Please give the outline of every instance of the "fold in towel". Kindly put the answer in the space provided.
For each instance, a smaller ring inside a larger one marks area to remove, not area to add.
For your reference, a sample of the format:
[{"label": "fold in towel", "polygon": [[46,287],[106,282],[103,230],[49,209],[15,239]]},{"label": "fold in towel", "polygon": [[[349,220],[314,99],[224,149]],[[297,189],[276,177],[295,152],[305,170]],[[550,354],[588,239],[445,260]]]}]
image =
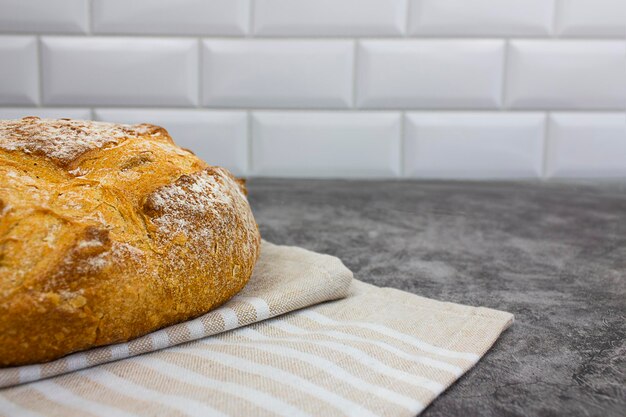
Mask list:
[{"label": "fold in towel", "polygon": [[5,386],[77,370],[67,374],[0,390],[0,415],[125,416],[183,415],[212,416],[258,415],[263,416],[414,416],[480,359],[512,321],[513,315],[504,312],[435,301],[397,290],[376,287],[351,279],[351,274],[338,259],[300,249],[263,243],[261,259],[250,283],[240,295],[222,307],[200,318],[162,330],[131,342],[72,355],[59,361],[55,369],[49,364],[0,370],[0,380]]}]

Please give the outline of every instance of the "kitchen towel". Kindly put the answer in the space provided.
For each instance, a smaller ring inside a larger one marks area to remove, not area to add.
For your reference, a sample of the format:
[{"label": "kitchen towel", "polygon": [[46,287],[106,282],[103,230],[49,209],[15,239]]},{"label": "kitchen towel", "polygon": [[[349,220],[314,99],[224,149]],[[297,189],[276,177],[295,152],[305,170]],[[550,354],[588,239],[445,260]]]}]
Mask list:
[{"label": "kitchen towel", "polygon": [[431,300],[398,290],[376,287],[352,279],[352,274],[338,259],[297,248],[272,245],[264,241],[256,271],[243,292],[220,308],[197,319],[161,330],[130,342],[72,355],[49,364],[0,369],[0,381],[4,386],[15,385],[0,390],[0,416],[238,416],[242,415],[275,416],[414,416],[479,360],[513,319],[511,314],[481,307],[471,307]]}]

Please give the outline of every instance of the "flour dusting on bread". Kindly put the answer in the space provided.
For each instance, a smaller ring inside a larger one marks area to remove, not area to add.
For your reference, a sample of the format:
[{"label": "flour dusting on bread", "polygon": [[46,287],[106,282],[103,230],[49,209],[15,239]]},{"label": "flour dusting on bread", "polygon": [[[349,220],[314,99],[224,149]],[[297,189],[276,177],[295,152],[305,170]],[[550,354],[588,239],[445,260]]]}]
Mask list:
[{"label": "flour dusting on bread", "polygon": [[43,119],[36,117],[27,117],[20,120],[0,120],[0,148],[9,151],[19,150],[26,153],[49,158],[58,165],[65,166],[89,151],[120,143],[124,138],[147,133],[150,125],[127,125],[102,122],[62,119],[57,120]]},{"label": "flour dusting on bread", "polygon": [[[144,206],[144,211],[157,228],[157,233],[163,243],[168,246],[173,243],[185,244],[189,250],[204,253],[215,252],[212,239],[214,234],[223,234],[227,229],[236,226],[236,230],[243,230],[236,224],[239,220],[245,233],[243,244],[244,252],[249,254],[258,243],[254,238],[257,234],[255,222],[251,215],[238,219],[238,214],[246,211],[242,209],[248,203],[239,185],[228,172],[218,167],[210,167],[198,172],[182,176],[172,184],[159,188],[149,195]],[[170,252],[174,257],[176,252]]]}]

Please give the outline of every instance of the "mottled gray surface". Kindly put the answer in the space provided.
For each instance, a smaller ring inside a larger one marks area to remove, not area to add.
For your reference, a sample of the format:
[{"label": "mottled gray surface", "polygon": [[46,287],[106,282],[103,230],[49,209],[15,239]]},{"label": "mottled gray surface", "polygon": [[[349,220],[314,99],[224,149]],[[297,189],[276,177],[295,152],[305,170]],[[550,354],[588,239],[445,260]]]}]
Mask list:
[{"label": "mottled gray surface", "polygon": [[515,313],[516,321],[483,359],[424,412],[422,416],[626,416],[626,191],[620,186],[601,187],[526,183],[393,182],[282,180],[256,179],[249,182],[250,199],[264,238],[275,243],[296,245],[337,256],[363,281],[398,288],[431,298],[473,305],[482,305]]}]

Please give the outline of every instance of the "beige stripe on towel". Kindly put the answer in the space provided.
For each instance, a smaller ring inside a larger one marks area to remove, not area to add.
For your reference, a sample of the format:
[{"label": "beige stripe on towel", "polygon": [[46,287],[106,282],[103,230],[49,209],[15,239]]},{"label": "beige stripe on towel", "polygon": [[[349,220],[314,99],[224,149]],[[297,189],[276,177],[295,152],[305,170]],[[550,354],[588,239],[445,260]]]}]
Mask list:
[{"label": "beige stripe on towel", "polygon": [[[105,354],[89,355],[88,363],[99,362],[100,366],[0,390],[0,415],[61,416],[152,416],[156,415],[221,416],[257,415],[263,416],[411,416],[417,414],[481,358],[513,319],[511,314],[489,309],[464,306],[431,300],[401,291],[376,287],[354,280],[350,283],[351,274],[337,259],[298,249],[264,243],[261,261],[250,286],[236,300],[201,318],[151,335],[134,349],[127,344],[112,348]],[[52,372],[43,365],[42,369],[16,372],[26,379],[37,379]],[[59,369],[85,368],[85,359],[69,359]],[[155,351],[138,356],[128,356],[147,349]],[[126,358],[114,362],[110,358]]]}]

